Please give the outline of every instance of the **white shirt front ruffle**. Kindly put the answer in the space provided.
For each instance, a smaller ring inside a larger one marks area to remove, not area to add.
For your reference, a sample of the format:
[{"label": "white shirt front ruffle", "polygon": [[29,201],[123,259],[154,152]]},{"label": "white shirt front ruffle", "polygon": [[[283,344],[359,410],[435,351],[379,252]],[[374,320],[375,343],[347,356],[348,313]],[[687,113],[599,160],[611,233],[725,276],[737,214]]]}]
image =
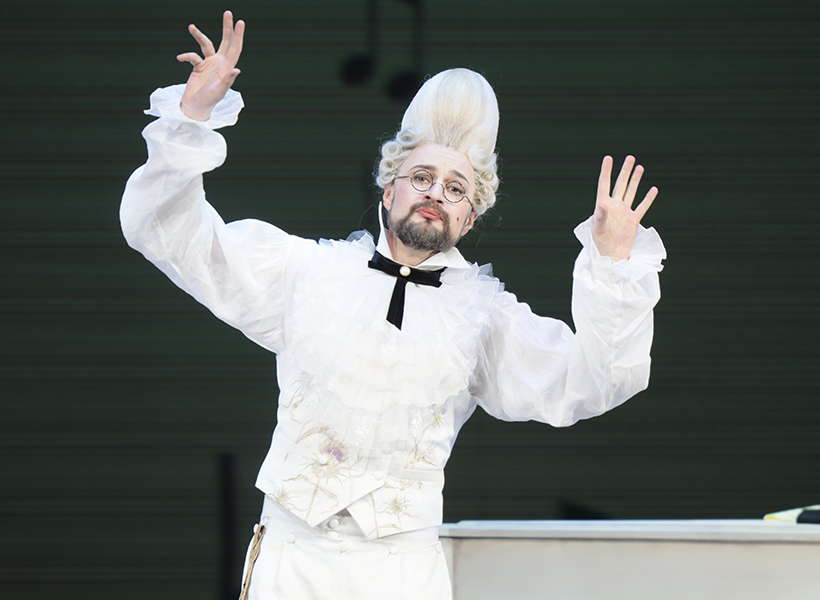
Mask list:
[{"label": "white shirt front ruffle", "polygon": [[462,269],[448,268],[442,273],[441,288],[408,284],[404,320],[401,331],[385,320],[395,278],[366,266],[375,249],[369,233],[352,242],[340,241],[299,244],[299,258],[293,258],[289,267],[299,272],[295,275],[289,314],[285,321],[285,342],[280,357],[309,377],[311,394],[304,402],[312,407],[311,420],[332,428],[341,442],[367,451],[413,440],[428,426],[446,401],[464,400],[478,362],[481,333],[501,284],[472,265]]}]

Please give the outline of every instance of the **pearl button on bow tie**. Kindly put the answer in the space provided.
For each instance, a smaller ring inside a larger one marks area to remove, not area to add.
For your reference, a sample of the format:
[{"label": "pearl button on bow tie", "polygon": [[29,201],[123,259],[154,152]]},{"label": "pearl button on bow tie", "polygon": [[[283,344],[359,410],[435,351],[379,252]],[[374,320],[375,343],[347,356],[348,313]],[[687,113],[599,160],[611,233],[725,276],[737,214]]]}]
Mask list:
[{"label": "pearl button on bow tie", "polygon": [[404,312],[405,290],[408,282],[435,287],[441,287],[440,277],[445,268],[432,271],[412,268],[406,265],[401,265],[383,256],[377,251],[368,263],[368,267],[396,277],[396,281],[387,314],[386,319],[400,330]]}]

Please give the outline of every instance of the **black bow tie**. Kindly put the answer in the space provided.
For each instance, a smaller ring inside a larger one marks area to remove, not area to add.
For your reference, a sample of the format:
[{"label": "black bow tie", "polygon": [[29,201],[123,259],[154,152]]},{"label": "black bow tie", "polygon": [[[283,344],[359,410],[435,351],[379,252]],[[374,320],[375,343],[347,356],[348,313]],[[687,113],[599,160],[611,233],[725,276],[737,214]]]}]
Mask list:
[{"label": "black bow tie", "polygon": [[396,281],[386,318],[389,322],[401,330],[404,309],[405,291],[408,281],[416,284],[437,287],[442,285],[440,277],[445,268],[432,271],[417,269],[397,263],[385,257],[376,251],[368,264],[370,268],[379,270],[389,275],[396,277]]}]

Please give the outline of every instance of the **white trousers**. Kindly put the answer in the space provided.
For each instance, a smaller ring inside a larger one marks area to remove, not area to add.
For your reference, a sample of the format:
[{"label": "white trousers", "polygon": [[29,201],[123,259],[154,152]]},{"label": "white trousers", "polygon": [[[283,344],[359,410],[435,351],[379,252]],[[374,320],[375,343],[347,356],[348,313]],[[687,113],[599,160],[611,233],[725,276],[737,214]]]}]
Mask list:
[{"label": "white trousers", "polygon": [[248,580],[248,569],[252,569],[247,594],[247,600],[451,600],[452,596],[448,570],[436,527],[371,540],[367,539],[353,518],[345,510],[315,527],[311,527],[266,496],[259,525],[265,527],[255,562],[252,558],[253,540],[246,557],[243,581]]}]

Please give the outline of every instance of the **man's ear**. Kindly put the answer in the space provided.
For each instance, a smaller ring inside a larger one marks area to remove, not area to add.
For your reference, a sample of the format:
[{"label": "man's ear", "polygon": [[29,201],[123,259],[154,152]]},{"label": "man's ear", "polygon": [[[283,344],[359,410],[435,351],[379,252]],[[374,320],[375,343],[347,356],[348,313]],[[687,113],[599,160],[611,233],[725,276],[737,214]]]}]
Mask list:
[{"label": "man's ear", "polygon": [[460,237],[462,237],[471,230],[475,222],[479,215],[475,211],[471,211],[471,212],[465,223],[461,233]]},{"label": "man's ear", "polygon": [[391,209],[394,190],[394,183],[392,182],[385,186],[383,196],[383,204],[385,208],[389,211]]}]

